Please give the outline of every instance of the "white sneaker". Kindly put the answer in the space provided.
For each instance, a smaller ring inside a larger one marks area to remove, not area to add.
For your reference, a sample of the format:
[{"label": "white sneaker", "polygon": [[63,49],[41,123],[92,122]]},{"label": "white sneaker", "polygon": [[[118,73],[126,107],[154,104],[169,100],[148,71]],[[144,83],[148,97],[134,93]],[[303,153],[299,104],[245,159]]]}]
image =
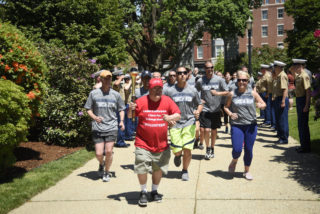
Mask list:
[{"label": "white sneaker", "polygon": [[110,175],[106,172],[105,171],[102,178],[103,182],[109,182],[110,180]]}]

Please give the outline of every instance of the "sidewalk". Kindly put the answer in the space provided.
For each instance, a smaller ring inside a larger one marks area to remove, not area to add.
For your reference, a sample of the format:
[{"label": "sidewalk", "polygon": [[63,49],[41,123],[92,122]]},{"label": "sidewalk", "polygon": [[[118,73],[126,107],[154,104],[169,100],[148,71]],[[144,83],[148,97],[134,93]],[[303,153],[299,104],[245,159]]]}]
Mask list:
[{"label": "sidewalk", "polygon": [[[162,179],[158,192],[164,195],[162,203],[149,202],[147,208],[142,208],[137,205],[140,189],[137,177],[133,172],[134,154],[134,148],[132,141],[130,148],[115,148],[112,169],[114,176],[109,183],[104,183],[98,177],[96,171],[99,163],[94,159],[89,162],[49,189],[39,194],[23,205],[10,213],[15,214],[40,214],[75,213],[79,214],[86,213],[172,213],[176,214],[229,213],[312,213],[320,213],[320,158],[313,154],[297,154],[294,149],[299,144],[290,137],[288,145],[275,145],[275,132],[270,131],[266,128],[259,128],[257,139],[254,148],[253,161],[251,167],[251,172],[254,177],[254,181],[247,181],[242,177],[243,165],[242,156],[239,160],[234,178],[227,172],[231,157],[231,144],[230,135],[222,133],[222,128],[219,132],[219,138],[216,143],[215,150],[215,158],[209,161],[204,160],[205,150],[194,150],[189,170],[190,181],[184,182],[178,178],[181,168],[174,167],[172,155],[171,157],[168,176]],[[148,176],[147,188],[151,191],[151,176]]]}]

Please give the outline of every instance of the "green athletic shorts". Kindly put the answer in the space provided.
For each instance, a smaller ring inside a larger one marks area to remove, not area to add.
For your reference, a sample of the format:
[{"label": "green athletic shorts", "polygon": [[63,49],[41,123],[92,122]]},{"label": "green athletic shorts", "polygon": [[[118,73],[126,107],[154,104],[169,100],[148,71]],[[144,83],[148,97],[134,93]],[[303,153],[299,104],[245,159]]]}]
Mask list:
[{"label": "green athletic shorts", "polygon": [[168,167],[171,154],[170,152],[170,148],[169,148],[162,152],[157,153],[153,153],[149,151],[142,148],[136,147],[135,154],[135,159],[134,172],[137,174],[145,174],[151,171],[157,171],[161,169],[162,172],[165,176],[168,172]]},{"label": "green athletic shorts", "polygon": [[195,125],[191,125],[183,128],[171,128],[169,131],[170,135],[171,143],[170,147],[174,154],[175,153],[176,153],[182,150],[182,149],[186,149],[193,150],[194,143],[195,139],[195,133],[196,127]]}]

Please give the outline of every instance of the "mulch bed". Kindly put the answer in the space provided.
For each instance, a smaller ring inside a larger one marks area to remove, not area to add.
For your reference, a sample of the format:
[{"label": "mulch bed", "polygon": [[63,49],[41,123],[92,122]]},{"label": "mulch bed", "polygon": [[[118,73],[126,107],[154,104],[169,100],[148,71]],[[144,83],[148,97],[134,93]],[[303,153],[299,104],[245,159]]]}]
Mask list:
[{"label": "mulch bed", "polygon": [[14,153],[16,157],[16,162],[13,167],[12,167],[6,171],[5,178],[0,179],[0,183],[9,181],[17,177],[21,177],[23,174],[32,169],[40,166],[43,164],[56,160],[66,155],[70,154],[79,150],[84,147],[75,147],[71,148],[53,145],[49,145],[42,142],[24,142],[19,144],[18,148],[15,148]]}]

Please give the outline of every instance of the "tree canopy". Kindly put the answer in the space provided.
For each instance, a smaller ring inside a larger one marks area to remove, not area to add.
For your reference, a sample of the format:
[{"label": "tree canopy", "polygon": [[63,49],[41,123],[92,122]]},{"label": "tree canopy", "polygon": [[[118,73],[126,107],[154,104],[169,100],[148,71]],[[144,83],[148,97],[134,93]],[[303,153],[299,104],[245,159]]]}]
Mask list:
[{"label": "tree canopy", "polygon": [[86,50],[89,57],[97,57],[97,62],[106,67],[111,67],[121,61],[125,58],[125,43],[121,36],[122,21],[123,15],[118,0],[80,0],[76,1],[72,0],[6,0],[4,5],[5,11],[5,19],[10,21],[16,25],[29,35],[36,35],[40,38],[78,51]]},{"label": "tree canopy", "polygon": [[293,16],[295,25],[294,29],[287,32],[287,39],[285,40],[288,44],[288,53],[289,57],[294,58],[303,58],[308,60],[307,65],[309,69],[314,70],[320,67],[320,45],[318,40],[313,35],[315,30],[320,28],[320,0],[294,0],[285,2],[285,9],[288,15]]}]

